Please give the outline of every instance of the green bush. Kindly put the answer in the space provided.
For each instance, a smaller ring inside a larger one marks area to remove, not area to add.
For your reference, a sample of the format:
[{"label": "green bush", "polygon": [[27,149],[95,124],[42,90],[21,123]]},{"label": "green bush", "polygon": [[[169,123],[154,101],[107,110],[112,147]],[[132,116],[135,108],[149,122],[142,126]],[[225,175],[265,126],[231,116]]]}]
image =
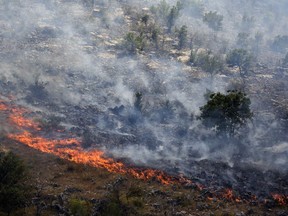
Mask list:
[{"label": "green bush", "polygon": [[89,216],[91,213],[91,204],[88,202],[87,201],[75,198],[72,198],[69,202],[69,210],[71,211],[72,215],[77,216]]},{"label": "green bush", "polygon": [[106,201],[104,202],[102,207],[100,211],[100,215],[103,216],[123,216],[127,215],[126,208],[126,207],[122,202],[120,198],[120,192],[118,188],[113,188],[108,196]]},{"label": "green bush", "polygon": [[146,41],[145,40],[144,35],[137,35],[134,33],[132,32],[128,32],[130,33],[127,33],[124,39],[124,45],[127,50],[132,53],[136,53],[137,51],[138,50],[143,51],[146,45]]},{"label": "green bush", "polygon": [[16,155],[11,152],[5,153],[1,152],[0,155],[0,210],[7,213],[8,215],[13,211],[24,206],[25,202],[26,204],[28,194],[29,194],[28,189],[24,182],[27,176],[26,169],[23,163]]},{"label": "green bush", "polygon": [[195,53],[191,52],[190,59],[190,61],[195,61],[190,63],[194,63],[194,65],[199,67],[210,74],[212,76],[216,73],[220,71],[224,68],[224,62],[220,55],[212,54],[211,52],[205,53],[205,52],[197,54],[197,56]]}]

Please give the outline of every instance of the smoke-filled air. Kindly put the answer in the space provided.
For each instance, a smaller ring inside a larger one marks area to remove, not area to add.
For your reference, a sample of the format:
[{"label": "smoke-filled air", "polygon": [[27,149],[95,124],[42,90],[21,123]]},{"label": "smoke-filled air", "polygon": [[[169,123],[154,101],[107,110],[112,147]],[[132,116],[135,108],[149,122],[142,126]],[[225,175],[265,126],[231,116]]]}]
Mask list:
[{"label": "smoke-filled air", "polygon": [[[288,2],[284,0],[178,0],[105,0],[0,0],[0,133],[6,138],[60,158],[144,180],[155,180],[165,185],[175,181],[181,184],[192,184],[215,192],[219,188],[231,188],[239,193],[232,198],[251,201],[247,194],[257,197],[260,204],[272,195],[280,206],[287,206],[288,196],[288,35]],[[60,140],[56,145],[52,140]]]}]

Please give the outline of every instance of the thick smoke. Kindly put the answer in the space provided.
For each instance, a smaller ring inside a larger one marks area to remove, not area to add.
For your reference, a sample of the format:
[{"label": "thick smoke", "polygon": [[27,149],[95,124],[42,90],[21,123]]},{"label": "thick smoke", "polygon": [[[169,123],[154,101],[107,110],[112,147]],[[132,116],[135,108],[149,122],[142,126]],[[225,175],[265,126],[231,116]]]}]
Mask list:
[{"label": "thick smoke", "polygon": [[[88,148],[101,148],[117,157],[127,158],[137,164],[160,167],[163,160],[168,165],[177,166],[181,172],[187,172],[186,161],[193,160],[199,161],[206,159],[227,162],[232,166],[236,163],[252,163],[263,168],[283,168],[287,160],[287,143],[281,136],[274,140],[274,132],[283,127],[281,122],[276,121],[273,113],[258,112],[264,103],[251,89],[248,93],[251,98],[255,121],[248,124],[248,128],[241,133],[246,135],[229,141],[209,138],[213,132],[206,129],[197,118],[200,112],[199,108],[206,103],[205,94],[210,91],[223,93],[230,89],[236,79],[221,75],[211,77],[197,71],[191,71],[188,66],[168,57],[158,57],[152,54],[130,56],[124,55],[120,48],[125,34],[129,31],[130,25],[123,5],[131,5],[141,11],[143,7],[155,5],[155,1],[104,1],[93,5],[87,1],[85,5],[82,1],[42,1],[38,0],[20,1],[2,1],[0,8],[1,68],[1,91],[6,95],[12,94],[18,102],[42,111],[64,117],[63,125],[82,136]],[[195,45],[219,52],[237,47],[237,35],[243,31],[248,32],[250,42],[258,31],[265,35],[260,49],[265,51],[275,36],[285,34],[285,22],[288,18],[282,5],[288,6],[284,1],[273,2],[273,11],[267,1],[208,1],[194,1],[205,11],[215,10],[224,16],[222,31],[216,33],[207,26],[194,8],[185,8],[175,25],[186,25],[195,39],[198,33],[203,38],[202,42]],[[138,92],[142,94],[140,110],[135,109],[135,95]],[[253,17],[252,27],[241,24],[244,14],[248,17]],[[266,14],[272,13],[267,17],[263,11],[256,11],[259,4],[266,9]],[[267,59],[267,54],[259,54],[259,59]],[[258,81],[257,77],[249,83]],[[274,81],[267,80],[268,85]],[[271,16],[279,13],[279,17]],[[259,94],[265,90],[260,88]],[[166,1],[172,4],[176,1]]]}]

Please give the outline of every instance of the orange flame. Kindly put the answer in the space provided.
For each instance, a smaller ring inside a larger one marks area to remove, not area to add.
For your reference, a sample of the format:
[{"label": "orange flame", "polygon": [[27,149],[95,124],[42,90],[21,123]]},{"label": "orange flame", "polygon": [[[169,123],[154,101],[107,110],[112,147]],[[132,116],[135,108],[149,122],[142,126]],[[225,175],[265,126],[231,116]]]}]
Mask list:
[{"label": "orange flame", "polygon": [[271,194],[273,198],[279,205],[283,206],[287,205],[288,197],[288,196],[283,195],[279,194]]},{"label": "orange flame", "polygon": [[[97,150],[86,150],[82,148],[80,140],[74,138],[54,140],[47,139],[36,134],[41,128],[38,124],[24,116],[29,113],[25,109],[14,106],[12,108],[8,108],[7,104],[0,99],[0,111],[5,111],[9,110],[10,112],[9,118],[10,122],[23,132],[16,134],[9,134],[8,137],[24,144],[39,151],[52,154],[64,159],[79,163],[90,165],[99,168],[104,168],[110,172],[124,174],[128,174],[138,179],[147,180],[156,180],[165,185],[178,183],[183,184],[192,184],[192,181],[181,175],[176,177],[168,175],[162,171],[153,169],[135,168],[128,167],[124,163],[116,161],[110,158],[105,157],[104,152]],[[234,195],[232,189],[226,189],[221,195],[211,192],[207,199],[212,201],[216,198],[224,198],[231,201],[241,202],[240,198]],[[277,194],[272,194],[273,199],[280,205],[287,205],[288,196]],[[205,189],[204,185],[198,184],[193,184],[201,191]],[[256,200],[257,196],[252,196],[250,200]],[[29,132],[30,130],[35,132]]]},{"label": "orange flame", "polygon": [[129,174],[139,179],[145,180],[156,179],[163,184],[170,184],[175,182],[174,178],[168,175],[163,172],[158,170],[148,169],[132,168],[126,167],[123,163],[114,161],[114,160],[109,158],[105,158],[104,152],[96,150],[88,151],[82,149],[80,141],[76,139],[49,140],[44,138],[33,135],[25,130],[22,134],[9,134],[8,138],[16,140],[30,147],[41,151],[47,153],[51,153],[62,158],[78,163],[87,164],[99,168],[104,168],[110,172],[117,173],[125,174]]},{"label": "orange flame", "polygon": [[223,198],[225,198],[229,200],[232,200],[234,196],[233,195],[233,191],[230,189],[226,189],[224,195],[223,193]]},{"label": "orange flame", "polygon": [[222,194],[222,198],[225,198],[226,200],[235,201],[237,203],[241,202],[242,201],[240,197],[238,197],[234,194],[232,189],[225,189],[224,193]]},{"label": "orange flame", "polygon": [[[10,121],[14,122],[18,127],[23,128],[27,127],[31,128],[35,130],[41,130],[40,127],[31,120],[23,117],[23,115],[25,111],[23,110],[17,110],[15,114],[14,115],[10,115]],[[15,112],[15,109],[13,109],[12,112]]]},{"label": "orange flame", "polygon": [[[46,153],[50,153],[62,158],[78,163],[87,164],[99,168],[103,168],[109,171],[115,173],[128,174],[138,179],[147,180],[154,179],[164,184],[172,184],[177,182],[186,183],[191,183],[191,181],[180,176],[179,178],[173,177],[166,174],[162,171],[152,169],[130,168],[126,166],[121,162],[117,162],[110,158],[106,158],[104,155],[104,152],[97,150],[93,150],[87,151],[82,148],[80,140],[74,138],[68,139],[54,140],[50,140],[39,136],[26,130],[25,129],[23,133],[17,134],[9,134],[8,137],[15,140],[20,142],[30,147],[41,151]],[[9,110],[11,111],[9,118],[11,123],[17,126],[18,129],[28,128],[37,131],[41,130],[40,126],[33,121],[23,116],[28,112],[21,108],[15,107]],[[7,110],[7,106],[3,103],[1,105],[1,110]]]}]

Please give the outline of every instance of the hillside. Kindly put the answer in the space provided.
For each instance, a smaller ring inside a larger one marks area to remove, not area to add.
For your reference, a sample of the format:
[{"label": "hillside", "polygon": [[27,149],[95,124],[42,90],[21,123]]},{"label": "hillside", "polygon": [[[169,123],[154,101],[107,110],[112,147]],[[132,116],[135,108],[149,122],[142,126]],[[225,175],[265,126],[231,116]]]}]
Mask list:
[{"label": "hillside", "polygon": [[[1,148],[14,152],[22,158],[28,166],[30,178],[27,182],[32,186],[32,197],[16,215],[34,215],[38,204],[39,215],[197,215],[286,215],[288,200],[287,138],[288,118],[288,66],[287,3],[283,1],[226,1],[198,0],[164,1],[112,0],[108,1],[78,0],[32,0],[24,1],[14,0],[8,2],[0,0],[0,116]],[[39,197],[35,197],[38,189]]]},{"label": "hillside", "polygon": [[124,175],[112,174],[102,169],[96,169],[92,167],[74,163],[61,159],[50,154],[41,153],[14,141],[1,138],[1,151],[5,151],[9,150],[14,152],[22,158],[29,169],[29,179],[27,183],[32,186],[32,203],[29,202],[25,208],[16,211],[11,215],[35,215],[38,209],[39,215],[60,215],[58,214],[70,215],[71,209],[71,200],[76,199],[85,201],[82,207],[88,209],[90,215],[168,215],[200,215],[285,215],[287,212],[287,207],[275,207],[272,203],[265,205],[253,205],[242,201],[236,202],[230,200],[229,195],[218,200],[215,198],[211,200],[207,198],[206,190],[201,191],[194,187],[187,187],[176,185],[166,186],[161,184],[156,180],[144,181],[135,179],[130,176]]}]

